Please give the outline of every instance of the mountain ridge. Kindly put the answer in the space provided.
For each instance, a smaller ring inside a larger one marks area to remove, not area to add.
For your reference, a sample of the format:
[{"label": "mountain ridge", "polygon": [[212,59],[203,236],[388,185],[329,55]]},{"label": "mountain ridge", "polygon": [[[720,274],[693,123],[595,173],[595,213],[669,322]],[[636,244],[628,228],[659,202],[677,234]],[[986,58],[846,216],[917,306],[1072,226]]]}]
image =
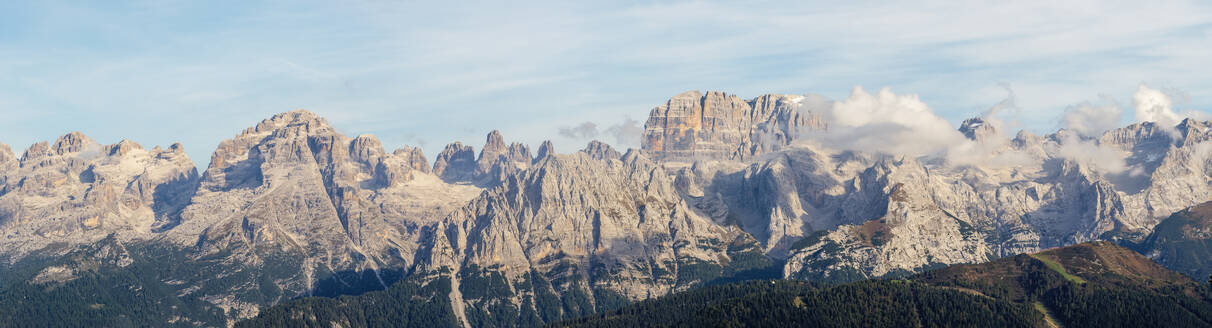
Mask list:
[{"label": "mountain ridge", "polygon": [[[6,146],[0,146],[0,251],[10,265],[44,266],[12,271],[12,279],[36,285],[69,283],[90,274],[109,275],[148,268],[118,263],[165,263],[164,273],[134,275],[141,287],[200,301],[223,312],[223,325],[257,315],[263,308],[299,297],[364,293],[404,283],[423,289],[434,281],[449,281],[447,299],[461,326],[501,325],[515,319],[542,325],[613,309],[635,302],[760,272],[781,272],[780,278],[841,282],[881,277],[905,277],[943,266],[984,262],[1094,240],[1134,243],[1148,240],[1164,216],[1212,198],[1212,166],[1207,159],[1212,123],[1186,119],[1171,129],[1146,122],[1115,129],[1093,138],[1063,130],[1040,137],[1023,131],[1010,138],[989,118],[968,119],[952,133],[962,136],[961,155],[1020,159],[1015,165],[997,166],[956,156],[910,156],[834,148],[815,139],[831,129],[816,97],[768,94],[747,100],[721,92],[686,92],[651,110],[641,148],[619,151],[597,140],[572,153],[558,154],[547,140],[532,154],[528,145],[508,142],[499,131],[489,131],[479,152],[460,142],[450,143],[429,163],[420,148],[405,146],[389,153],[374,135],[345,136],[313,112],[298,110],[274,115],[221,142],[200,174],[179,144],[148,150],[128,140],[104,146],[78,132],[29,146],[19,158]],[[102,241],[120,251],[112,265],[48,262],[59,258],[82,259],[95,252],[84,246]],[[1122,172],[1072,154],[1107,148],[1125,159]]]}]

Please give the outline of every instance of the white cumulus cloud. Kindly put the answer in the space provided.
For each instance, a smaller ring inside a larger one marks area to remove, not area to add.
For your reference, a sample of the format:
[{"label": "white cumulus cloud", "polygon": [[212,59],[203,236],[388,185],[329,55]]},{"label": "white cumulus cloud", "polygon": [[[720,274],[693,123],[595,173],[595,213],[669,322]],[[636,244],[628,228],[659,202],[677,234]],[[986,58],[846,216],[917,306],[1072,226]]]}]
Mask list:
[{"label": "white cumulus cloud", "polygon": [[1178,124],[1183,118],[1172,109],[1173,103],[1169,96],[1159,90],[1151,88],[1142,83],[1133,97],[1133,104],[1135,108],[1135,118],[1137,122],[1154,122],[1164,127],[1171,127]]},{"label": "white cumulus cloud", "polygon": [[834,102],[820,113],[827,123],[827,131],[818,134],[817,140],[832,148],[839,149],[911,156],[924,156],[944,152],[949,148],[965,141],[965,137],[953,127],[951,123],[939,116],[914,94],[898,95],[886,87],[873,95],[860,87],[855,87],[848,99]]},{"label": "white cumulus cloud", "polygon": [[1073,135],[1068,135],[1061,140],[1056,156],[1062,158],[1074,161],[1086,166],[1092,167],[1097,171],[1106,174],[1119,174],[1127,171],[1131,168],[1126,164],[1125,160],[1129,154],[1113,148],[1101,146],[1093,141],[1081,140]]}]

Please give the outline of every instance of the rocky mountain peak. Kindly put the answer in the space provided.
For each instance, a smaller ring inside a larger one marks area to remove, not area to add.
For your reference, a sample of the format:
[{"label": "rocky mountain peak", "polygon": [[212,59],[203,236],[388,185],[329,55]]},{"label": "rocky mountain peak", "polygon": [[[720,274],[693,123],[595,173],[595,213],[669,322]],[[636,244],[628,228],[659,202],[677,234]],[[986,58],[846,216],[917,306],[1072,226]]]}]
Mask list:
[{"label": "rocky mountain peak", "polygon": [[691,91],[677,95],[651,111],[642,139],[642,148],[658,160],[692,161],[698,159],[720,159],[743,160],[754,155],[778,150],[787,146],[803,129],[822,128],[824,123],[817,117],[801,108],[800,103],[804,96],[765,95],[749,100],[725,93],[712,91],[704,94],[697,91]]},{"label": "rocky mountain peak", "polygon": [[958,130],[971,140],[981,140],[989,136],[996,135],[997,133],[996,128],[981,118],[977,117],[967,119],[962,122]]},{"label": "rocky mountain peak", "polygon": [[1188,146],[1198,144],[1212,139],[1212,122],[1206,121],[1199,121],[1191,118],[1187,118],[1175,127],[1179,133],[1179,140],[1175,143],[1181,146]]},{"label": "rocky mountain peak", "polygon": [[[638,170],[654,170],[658,168],[659,164],[650,159],[645,152],[637,149],[629,149],[624,155],[620,157],[620,161],[626,166]],[[677,177],[672,176],[667,177],[672,181]]]},{"label": "rocky mountain peak", "polygon": [[665,106],[680,109],[688,109],[702,106],[702,102],[704,97],[703,93],[697,90],[689,90],[676,95],[667,100]]},{"label": "rocky mountain peak", "polygon": [[[92,157],[105,154],[97,154],[96,152],[101,150],[97,143],[80,132],[71,132],[60,137],[52,144],[48,143],[44,141],[36,143],[27,148],[20,160],[21,167],[36,167],[53,166],[57,162],[66,161],[70,158],[85,155],[84,157]],[[77,160],[77,164],[84,163]]]},{"label": "rocky mountain peak", "polygon": [[[303,110],[296,110],[278,114],[263,120],[254,126],[247,128],[233,138],[222,141],[212,155],[211,162],[207,169],[206,180],[212,180],[226,175],[226,171],[260,170],[259,165],[265,162],[288,163],[313,163],[317,160],[315,155],[316,151],[325,152],[336,150],[340,152],[347,150],[348,138],[337,133],[324,119],[309,111]],[[329,157],[328,153],[322,156]]]},{"label": "rocky mountain peak", "polygon": [[[311,112],[299,110],[275,115],[245,130],[240,134],[221,143],[215,152],[202,184],[204,188],[214,191],[258,187],[269,181],[288,181],[299,170],[307,171],[307,175],[318,174],[328,184],[327,188],[335,188],[337,184],[363,184],[367,187],[382,188],[412,179],[411,171],[418,167],[427,166],[424,156],[415,154],[411,149],[402,156],[386,152],[378,138],[372,135],[361,135],[353,138],[343,135],[328,125],[327,121]],[[428,166],[418,171],[429,172]]]},{"label": "rocky mountain peak", "polygon": [[505,176],[530,166],[532,160],[529,147],[520,143],[512,143],[507,146],[500,132],[494,130],[487,135],[485,145],[477,158],[473,147],[463,145],[458,142],[447,145],[435,160],[433,172],[448,182],[469,182],[473,184],[485,186],[494,185],[502,181]]},{"label": "rocky mountain peak", "polygon": [[52,243],[70,243],[92,242],[111,234],[117,234],[125,238],[146,238],[154,229],[175,223],[178,211],[188,201],[197,178],[197,172],[191,160],[182,152],[148,151],[133,141],[124,140],[112,145],[100,145],[80,132],[73,132],[59,138],[52,144],[45,142],[36,143],[27,150],[20,167],[12,166],[11,152],[6,147],[0,151],[0,248],[4,256],[18,256]]},{"label": "rocky mountain peak", "polygon": [[351,158],[358,161],[367,163],[371,167],[378,165],[384,155],[386,155],[382,145],[378,138],[372,135],[364,134],[357,137],[352,140],[349,149],[349,154]]},{"label": "rocky mountain peak", "polygon": [[483,146],[478,160],[484,160],[486,157],[491,158],[507,153],[507,148],[502,135],[498,130],[493,130],[486,137],[485,145]]},{"label": "rocky mountain peak", "polygon": [[671,98],[663,105],[653,109],[646,124],[643,140],[643,147],[659,157],[682,158],[691,158],[699,155],[726,158],[731,158],[744,137],[739,132],[739,123],[747,123],[752,108],[743,99],[721,92],[710,92],[703,94],[697,91],[688,91]]},{"label": "rocky mountain peak", "polygon": [[76,131],[61,136],[57,139],[53,147],[56,154],[61,155],[83,151],[88,146],[96,144],[96,142],[86,136],[82,132]]},{"label": "rocky mountain peak", "polygon": [[[485,143],[476,161],[476,169],[473,175],[478,178],[482,178],[491,175],[500,175],[501,166],[509,164],[503,162],[511,161],[508,157],[510,150],[506,145],[503,137],[498,130],[493,130],[487,135]],[[530,159],[528,153],[524,161],[529,163]]]},{"label": "rocky mountain peak", "polygon": [[[632,301],[679,290],[715,278],[729,265],[759,258],[752,239],[732,229],[711,224],[695,214],[673,190],[672,181],[654,165],[636,165],[595,159],[584,153],[554,155],[548,145],[540,151],[542,161],[511,176],[501,185],[487,190],[443,220],[432,235],[431,244],[421,255],[421,268],[428,272],[454,272],[460,277],[476,275],[499,276],[506,280],[504,286],[521,286],[501,291],[532,302],[553,302],[535,297],[550,292],[558,303],[566,295],[616,294]],[[454,308],[482,309],[487,304],[480,291],[465,289],[451,295]],[[524,312],[530,309],[513,302],[502,305]],[[556,321],[562,315],[558,313],[542,320]],[[569,308],[561,311],[585,311]],[[563,316],[576,316],[575,312]]]},{"label": "rocky mountain peak", "polygon": [[540,146],[537,151],[534,161],[538,161],[549,157],[555,155],[554,146],[550,140],[545,140]]},{"label": "rocky mountain peak", "polygon": [[796,109],[804,97],[796,95],[772,94],[763,94],[749,101],[754,109],[751,114],[751,118],[757,121],[764,121],[783,113],[778,112]]},{"label": "rocky mountain peak", "polygon": [[432,172],[447,181],[467,179],[472,172],[474,172],[476,165],[476,155],[473,147],[464,145],[460,142],[455,142],[445,146],[435,159],[433,166]]},{"label": "rocky mountain peak", "polygon": [[42,158],[53,154],[49,145],[46,141],[41,141],[33,144],[26,149],[20,159],[21,166],[26,166]]},{"label": "rocky mountain peak", "polygon": [[597,140],[593,140],[583,149],[580,151],[587,154],[591,157],[599,160],[620,159],[622,155],[609,145]]},{"label": "rocky mountain peak", "polygon": [[[1154,122],[1140,122],[1105,132],[1102,136],[1098,137],[1099,144],[1103,145],[1114,146],[1123,149],[1128,150],[1134,147],[1142,146],[1153,148],[1166,148],[1171,141],[1171,135],[1166,130],[1166,128],[1159,125]],[[1060,132],[1067,131],[1062,129],[1056,135],[1061,136]],[[1057,140],[1058,143],[1063,140]]]},{"label": "rocky mountain peak", "polygon": [[282,129],[286,127],[297,127],[301,128],[305,134],[318,133],[331,128],[325,119],[310,111],[300,109],[281,113],[275,115],[262,121],[256,125],[245,130],[243,135],[265,133]]},{"label": "rocky mountain peak", "polygon": [[129,153],[134,150],[143,150],[143,147],[137,143],[126,139],[122,139],[119,143],[111,145],[105,147],[104,152],[110,156],[123,156]]},{"label": "rocky mountain peak", "polygon": [[1012,141],[1012,145],[1017,148],[1021,148],[1026,147],[1030,145],[1041,145],[1043,142],[1043,137],[1040,136],[1026,130],[1020,130]]},{"label": "rocky mountain peak", "polygon": [[[305,111],[292,111],[269,118],[220,144],[203,181],[188,206],[182,212],[182,223],[167,232],[165,239],[189,247],[198,254],[218,256],[237,264],[235,270],[257,270],[262,263],[288,263],[297,269],[264,273],[278,279],[246,284],[254,295],[258,287],[276,286],[274,292],[291,297],[306,294],[316,287],[310,282],[341,271],[359,272],[378,269],[380,265],[400,267],[411,261],[419,226],[448,207],[448,202],[460,202],[479,189],[449,186],[428,173],[427,161],[419,148],[404,147],[387,154],[378,138],[367,134],[351,138],[332,129],[324,119]],[[454,144],[445,151],[436,165],[440,172],[450,159],[461,158],[468,164],[475,162],[470,147]]]},{"label": "rocky mountain peak", "polygon": [[420,147],[414,147],[404,146],[393,151],[393,155],[404,160],[407,166],[415,170],[425,173],[430,173],[431,171],[428,160]]},{"label": "rocky mountain peak", "polygon": [[530,161],[532,158],[529,146],[526,145],[519,142],[515,142],[510,144],[506,157],[512,160],[519,161]]}]

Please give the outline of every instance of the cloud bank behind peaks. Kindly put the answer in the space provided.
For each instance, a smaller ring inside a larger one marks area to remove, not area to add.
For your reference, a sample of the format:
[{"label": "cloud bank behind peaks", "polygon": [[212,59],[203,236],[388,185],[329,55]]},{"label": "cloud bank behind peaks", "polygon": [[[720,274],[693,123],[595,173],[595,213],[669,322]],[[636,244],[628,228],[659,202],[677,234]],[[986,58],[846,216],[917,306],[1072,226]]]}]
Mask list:
[{"label": "cloud bank behind peaks", "polygon": [[1062,127],[1084,137],[1093,138],[1097,137],[1106,131],[1119,127],[1122,117],[1123,110],[1119,105],[1105,98],[1106,105],[1098,105],[1088,102],[1070,106],[1066,111],[1060,122]]},{"label": "cloud bank behind peaks", "polygon": [[887,87],[872,95],[861,87],[855,87],[848,99],[830,103],[818,102],[813,105],[825,108],[810,109],[821,113],[829,128],[815,135],[816,140],[831,148],[917,157],[944,153],[948,149],[964,142],[966,138],[945,119],[939,116],[915,94],[896,95]]},{"label": "cloud bank behind peaks", "polygon": [[1172,127],[1178,124],[1184,118],[1173,111],[1172,106],[1173,104],[1169,96],[1159,90],[1151,88],[1142,83],[1133,97],[1133,104],[1135,108],[1135,118],[1137,122],[1154,122],[1164,127]]},{"label": "cloud bank behind peaks", "polygon": [[[1059,134],[1056,147],[1049,150],[1047,155],[1011,147],[1010,138],[1005,134],[1012,126],[997,116],[1005,112],[1017,110],[1014,92],[1007,87],[1008,97],[981,115],[981,124],[993,126],[993,130],[974,139],[969,139],[947,120],[938,115],[914,94],[898,95],[885,88],[876,93],[870,93],[857,86],[848,98],[840,101],[830,101],[822,96],[820,101],[804,102],[801,108],[820,114],[827,126],[823,131],[811,131],[808,140],[834,150],[846,150],[908,157],[942,159],[947,166],[969,166],[987,168],[1037,165],[1042,159],[1038,156],[1053,156],[1082,163],[1104,174],[1137,174],[1124,161],[1128,153],[1118,149],[1099,145],[1095,139],[1106,131],[1119,127],[1124,110],[1108,97],[1098,104],[1087,102],[1070,106],[1059,122],[1068,132]],[[1184,117],[1173,112],[1169,97],[1153,89],[1143,88],[1134,99],[1138,112],[1138,118],[1148,116],[1154,120],[1160,119],[1171,128]],[[1140,110],[1148,110],[1142,115]]]}]

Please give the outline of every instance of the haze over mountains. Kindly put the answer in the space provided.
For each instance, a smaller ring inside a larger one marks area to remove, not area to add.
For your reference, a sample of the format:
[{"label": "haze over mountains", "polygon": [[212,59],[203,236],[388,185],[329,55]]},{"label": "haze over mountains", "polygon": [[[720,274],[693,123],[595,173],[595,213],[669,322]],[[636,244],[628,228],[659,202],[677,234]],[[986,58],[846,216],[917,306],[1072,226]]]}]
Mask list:
[{"label": "haze over mountains", "polygon": [[431,163],[419,148],[385,149],[373,135],[345,136],[312,112],[297,110],[272,116],[219,144],[205,170],[197,170],[180,145],[147,149],[128,140],[105,146],[78,132],[28,147],[19,157],[6,146],[0,147],[0,263],[6,298],[21,312],[41,304],[13,299],[40,289],[52,300],[74,293],[108,293],[119,299],[152,299],[159,303],[149,312],[127,312],[87,300],[61,305],[103,324],[165,322],[182,325],[229,325],[301,296],[355,294],[401,285],[447,304],[457,326],[543,325],[620,308],[634,302],[724,281],[760,277],[839,282],[913,274],[950,265],[984,262],[1102,239],[1128,245],[1172,268],[1201,280],[1210,270],[1200,256],[1184,256],[1172,243],[1207,243],[1202,221],[1175,212],[1212,200],[1212,123],[1177,115],[1166,100],[1142,85],[1136,118],[1150,120],[1117,128],[1118,109],[1076,108],[1065,117],[1067,128],[1042,136],[1014,130],[998,116],[1000,106],[955,128],[915,97],[856,89],[850,98],[838,102],[811,95],[764,95],[748,99],[721,92],[685,92],[654,108],[644,125],[641,149],[620,150],[596,141],[579,150],[558,150],[548,141],[532,149],[492,130],[479,150],[458,142],[446,145]]}]

